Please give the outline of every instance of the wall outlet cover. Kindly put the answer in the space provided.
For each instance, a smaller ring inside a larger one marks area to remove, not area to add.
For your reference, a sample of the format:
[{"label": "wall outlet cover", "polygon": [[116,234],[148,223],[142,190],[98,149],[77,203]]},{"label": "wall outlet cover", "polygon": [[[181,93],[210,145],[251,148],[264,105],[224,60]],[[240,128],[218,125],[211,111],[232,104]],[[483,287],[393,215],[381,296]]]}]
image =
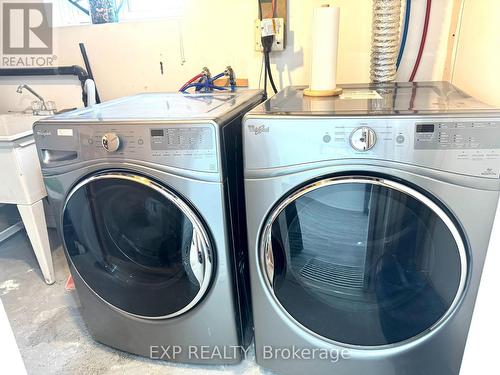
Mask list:
[{"label": "wall outlet cover", "polygon": [[[273,18],[275,29],[275,38],[272,47],[271,51],[283,51],[285,48],[285,35],[284,18]],[[266,35],[270,35],[269,26],[271,19],[261,20],[257,19],[255,22],[255,50],[259,52],[263,51],[261,40],[263,33]]]}]

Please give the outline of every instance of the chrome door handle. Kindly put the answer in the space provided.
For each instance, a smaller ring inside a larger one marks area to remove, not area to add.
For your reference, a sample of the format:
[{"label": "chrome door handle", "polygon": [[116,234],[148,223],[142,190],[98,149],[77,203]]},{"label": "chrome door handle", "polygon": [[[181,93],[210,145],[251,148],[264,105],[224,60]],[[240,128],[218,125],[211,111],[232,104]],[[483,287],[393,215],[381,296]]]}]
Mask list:
[{"label": "chrome door handle", "polygon": [[271,285],[272,285],[274,278],[274,268],[275,270],[274,261],[274,256],[271,242],[269,241],[265,249],[265,255],[264,260],[266,272],[269,281]]},{"label": "chrome door handle", "polygon": [[197,229],[193,227],[193,234],[191,243],[189,260],[191,269],[195,277],[201,286],[204,278],[205,270],[205,264],[208,252],[208,245],[204,243],[203,236],[201,236]]}]

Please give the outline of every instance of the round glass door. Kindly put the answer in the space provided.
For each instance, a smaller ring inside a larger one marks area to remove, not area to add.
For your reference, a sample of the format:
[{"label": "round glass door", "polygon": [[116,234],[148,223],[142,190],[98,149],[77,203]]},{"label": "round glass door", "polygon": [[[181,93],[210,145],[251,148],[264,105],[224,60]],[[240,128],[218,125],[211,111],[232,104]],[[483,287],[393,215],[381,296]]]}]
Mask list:
[{"label": "round glass door", "polygon": [[338,177],[314,183],[290,195],[271,214],[264,229],[261,244],[260,263],[272,294],[291,319],[307,330],[328,340],[353,346],[372,347],[400,344],[423,335],[444,321],[452,312],[460,298],[465,285],[467,270],[467,258],[463,241],[459,231],[445,212],[429,198],[405,185],[384,179],[368,177]]},{"label": "round glass door", "polygon": [[195,213],[174,193],[149,179],[129,173],[109,172],[90,177],[78,184],[69,195],[63,211],[63,232],[65,248],[73,266],[88,286],[103,300],[117,309],[136,316],[150,318],[167,318],[179,315],[193,307],[207,291],[212,273],[212,252],[207,232]]}]

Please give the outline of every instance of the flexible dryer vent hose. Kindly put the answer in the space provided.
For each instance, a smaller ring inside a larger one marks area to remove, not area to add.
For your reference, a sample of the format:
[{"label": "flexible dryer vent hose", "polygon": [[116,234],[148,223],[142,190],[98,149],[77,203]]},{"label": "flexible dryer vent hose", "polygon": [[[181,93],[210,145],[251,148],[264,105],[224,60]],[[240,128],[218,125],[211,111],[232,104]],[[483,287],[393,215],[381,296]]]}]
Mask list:
[{"label": "flexible dryer vent hose", "polygon": [[373,0],[372,38],[371,64],[370,75],[372,82],[390,82],[396,80],[396,66],[400,41],[401,0]]}]

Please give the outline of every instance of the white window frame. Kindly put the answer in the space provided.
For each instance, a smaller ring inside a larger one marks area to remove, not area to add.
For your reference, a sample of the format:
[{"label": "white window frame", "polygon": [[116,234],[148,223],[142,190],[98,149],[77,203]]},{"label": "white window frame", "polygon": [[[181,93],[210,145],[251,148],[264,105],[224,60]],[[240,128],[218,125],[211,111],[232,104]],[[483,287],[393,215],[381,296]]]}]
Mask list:
[{"label": "white window frame", "polygon": [[[124,0],[125,2],[120,10],[119,17],[119,22],[129,22],[168,19],[180,19],[184,14],[185,0]],[[88,25],[92,25],[90,15],[86,15],[73,5],[66,0],[43,0],[44,3],[53,3],[53,27],[62,27]],[[143,4],[149,1],[161,5],[161,9],[156,9],[148,11],[144,11],[140,10]],[[88,1],[85,0],[83,6],[88,9]],[[134,10],[134,4],[138,5],[136,10]]]}]

